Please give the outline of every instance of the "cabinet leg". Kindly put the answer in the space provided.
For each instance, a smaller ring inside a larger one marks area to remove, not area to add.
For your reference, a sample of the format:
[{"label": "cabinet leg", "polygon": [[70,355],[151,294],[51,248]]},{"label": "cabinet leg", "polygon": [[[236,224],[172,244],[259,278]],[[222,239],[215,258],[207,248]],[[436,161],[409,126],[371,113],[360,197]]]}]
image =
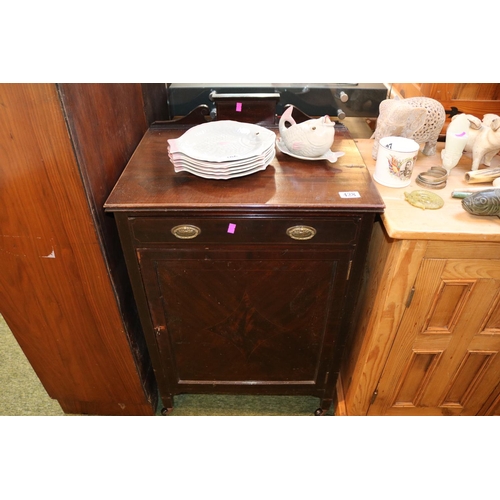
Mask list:
[{"label": "cabinet leg", "polygon": [[314,415],[317,416],[321,416],[326,415],[333,403],[333,399],[322,399],[320,402],[320,407],[315,410]]},{"label": "cabinet leg", "polygon": [[162,395],[161,398],[161,402],[163,406],[161,410],[161,415],[166,416],[170,415],[172,413],[174,405],[174,400],[173,395],[169,394],[167,395]]}]

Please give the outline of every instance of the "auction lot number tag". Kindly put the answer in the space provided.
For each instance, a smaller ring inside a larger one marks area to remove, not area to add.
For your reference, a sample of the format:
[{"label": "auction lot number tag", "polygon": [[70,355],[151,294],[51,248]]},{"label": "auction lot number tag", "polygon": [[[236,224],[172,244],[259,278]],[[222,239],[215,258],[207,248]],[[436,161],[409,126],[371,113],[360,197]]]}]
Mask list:
[{"label": "auction lot number tag", "polygon": [[339,192],[340,197],[343,198],[359,198],[361,197],[359,192],[355,191],[351,191],[347,192]]}]

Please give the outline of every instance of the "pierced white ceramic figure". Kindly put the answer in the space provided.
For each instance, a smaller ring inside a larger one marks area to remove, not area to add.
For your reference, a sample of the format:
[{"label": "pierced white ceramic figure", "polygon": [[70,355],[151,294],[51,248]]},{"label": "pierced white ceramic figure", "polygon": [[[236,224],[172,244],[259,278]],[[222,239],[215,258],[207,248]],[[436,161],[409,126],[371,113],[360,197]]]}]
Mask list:
[{"label": "pierced white ceramic figure", "polygon": [[443,105],[434,99],[425,97],[415,97],[406,99],[386,99],[380,103],[376,129],[372,137],[375,139],[372,151],[372,158],[377,159],[379,140],[384,137],[393,136],[398,136],[413,139],[419,144],[425,143],[422,153],[428,156],[435,155],[437,142],[445,121],[446,115]]},{"label": "pierced white ceramic figure", "polygon": [[[326,115],[320,118],[307,120],[300,123],[296,123],[292,116],[293,106],[289,106],[282,115],[279,122],[279,128],[280,136],[286,147],[292,154],[306,158],[316,158],[322,156],[330,150],[334,141],[335,129],[335,123],[331,121],[330,117]],[[289,128],[285,125],[290,124]]]}]

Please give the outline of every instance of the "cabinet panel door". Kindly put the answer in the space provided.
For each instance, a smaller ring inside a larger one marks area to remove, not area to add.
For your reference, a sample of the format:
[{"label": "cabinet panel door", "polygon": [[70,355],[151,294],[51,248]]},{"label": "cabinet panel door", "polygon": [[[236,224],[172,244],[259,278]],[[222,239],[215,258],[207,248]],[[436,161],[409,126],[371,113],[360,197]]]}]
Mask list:
[{"label": "cabinet panel door", "polygon": [[312,251],[308,249],[294,250],[276,247],[269,250],[259,247],[245,250],[223,247],[219,250],[205,248],[161,251],[139,250],[144,285],[157,338],[157,345],[168,372],[169,385],[174,393],[233,387],[265,387],[271,392],[273,387],[286,393],[303,386],[312,395],[316,387],[321,390],[330,370],[329,366],[336,341],[343,309],[349,263],[349,252]]},{"label": "cabinet panel door", "polygon": [[439,260],[427,259],[423,262],[415,283],[413,300],[404,315],[377,389],[378,394],[368,412],[374,415],[476,415],[500,380],[500,260]]},{"label": "cabinet panel door", "polygon": [[499,384],[482,407],[481,411],[478,412],[478,415],[485,416],[500,416],[500,382]]}]

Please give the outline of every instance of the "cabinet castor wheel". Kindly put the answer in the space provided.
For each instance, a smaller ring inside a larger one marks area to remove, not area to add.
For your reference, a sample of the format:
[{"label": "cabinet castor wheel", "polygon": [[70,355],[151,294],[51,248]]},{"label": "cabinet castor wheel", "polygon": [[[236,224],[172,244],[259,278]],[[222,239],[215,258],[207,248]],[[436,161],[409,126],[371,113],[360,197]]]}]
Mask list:
[{"label": "cabinet castor wheel", "polygon": [[171,411],[172,413],[173,408],[165,408],[165,407],[161,409],[161,415],[166,416],[170,415]]},{"label": "cabinet castor wheel", "polygon": [[321,409],[323,408],[319,408],[315,410],[314,415],[317,416],[323,416],[326,412],[326,410]]}]

